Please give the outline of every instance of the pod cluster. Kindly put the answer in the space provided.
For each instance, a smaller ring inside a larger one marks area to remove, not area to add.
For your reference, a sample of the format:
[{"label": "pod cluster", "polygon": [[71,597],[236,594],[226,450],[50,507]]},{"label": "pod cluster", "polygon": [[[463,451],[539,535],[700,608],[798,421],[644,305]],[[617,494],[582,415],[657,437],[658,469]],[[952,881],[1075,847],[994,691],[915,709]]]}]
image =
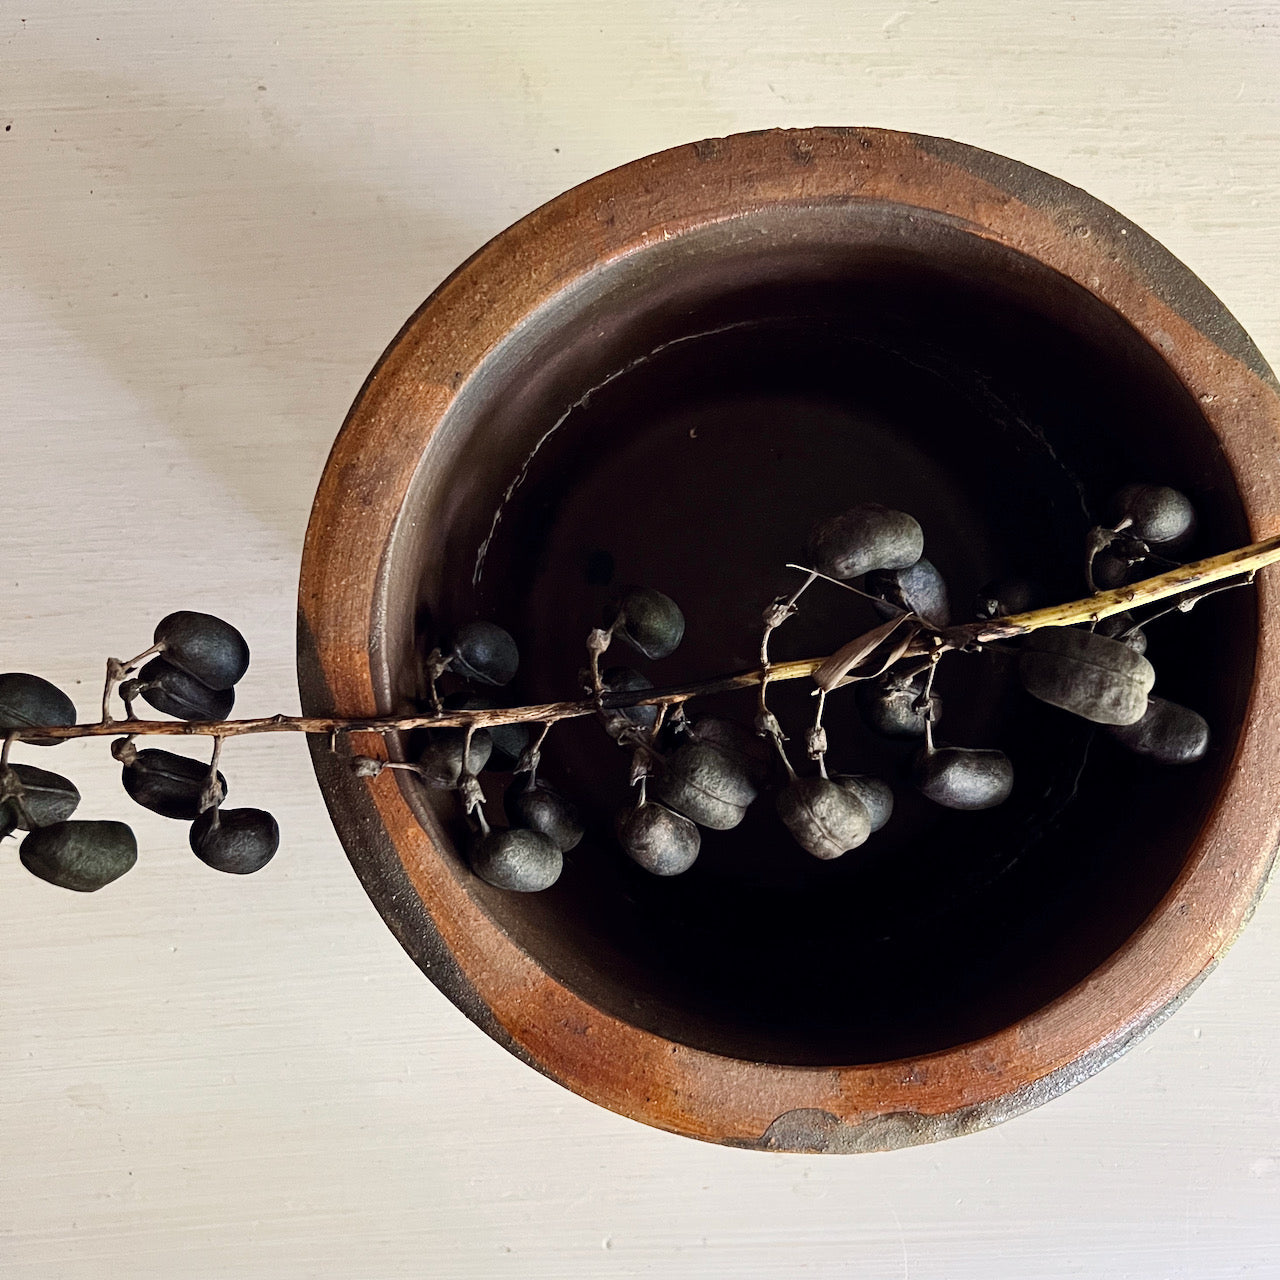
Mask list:
[{"label": "pod cluster", "polygon": [[[135,834],[125,822],[73,818],[81,797],[76,786],[61,775],[8,759],[0,768],[0,836],[24,830],[18,858],[29,871],[52,884],[82,892],[96,891],[134,867],[138,852]],[[189,844],[198,858],[217,870],[240,874],[260,870],[279,848],[279,829],[272,815],[258,809],[223,810],[226,779],[209,765],[168,751],[136,748],[128,738],[113,743],[113,753],[121,763],[123,788],[134,801],[160,815],[190,823]],[[131,664],[114,664],[121,671],[146,661],[139,672],[120,685],[127,706],[140,697],[162,712],[187,720],[223,720],[234,701],[234,686],[248,669],[249,649],[238,629],[212,615],[185,611],[168,615],[155,629],[152,646]],[[26,735],[31,729],[74,726],[77,716],[70,698],[45,679],[26,673],[0,674],[0,735],[19,731],[24,744],[53,747],[60,739]]]}]

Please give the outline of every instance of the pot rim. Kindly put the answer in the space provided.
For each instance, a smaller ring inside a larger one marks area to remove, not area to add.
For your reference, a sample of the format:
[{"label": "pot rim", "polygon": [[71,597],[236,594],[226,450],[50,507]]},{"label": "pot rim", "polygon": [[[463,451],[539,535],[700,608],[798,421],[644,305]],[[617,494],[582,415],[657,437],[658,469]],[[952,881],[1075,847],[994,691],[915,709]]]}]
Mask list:
[{"label": "pot rim", "polygon": [[[872,201],[910,206],[962,222],[965,231],[1041,261],[1099,299],[1141,333],[1193,396],[1224,450],[1254,541],[1280,533],[1280,473],[1257,466],[1280,443],[1280,387],[1251,341],[1214,295],[1164,248],[1113,210],[1062,180],[982,150],[942,139],[876,129],[814,128],[741,134],[676,147],[616,168],[559,196],[495,237],[446,279],[401,330],[367,378],[338,436],[318,488],[304,547],[299,594],[299,676],[304,714],[376,714],[388,710],[378,656],[384,649],[385,553],[427,441],[457,394],[501,338],[583,274],[655,242],[772,205]],[[1280,832],[1280,718],[1265,715],[1265,691],[1280,688],[1276,589],[1259,578],[1257,656],[1249,702],[1223,785],[1170,891],[1118,951],[1068,992],[1006,1028],[960,1046],[901,1061],[839,1067],[790,1066],[741,1060],[691,1048],[620,1021],[556,981],[484,912],[466,888],[471,874],[450,852],[443,831],[422,827],[391,772],[358,780],[324,740],[311,743],[318,779],[349,857],[379,910],[410,954],[463,1011],[519,1057],[575,1092],[626,1116],[685,1135],[744,1147],[807,1151],[885,1150],[983,1128],[1045,1101],[1097,1071],[1167,1016],[1209,972],[1248,918],[1269,874]],[[352,735],[352,752],[383,754],[378,735]]]}]

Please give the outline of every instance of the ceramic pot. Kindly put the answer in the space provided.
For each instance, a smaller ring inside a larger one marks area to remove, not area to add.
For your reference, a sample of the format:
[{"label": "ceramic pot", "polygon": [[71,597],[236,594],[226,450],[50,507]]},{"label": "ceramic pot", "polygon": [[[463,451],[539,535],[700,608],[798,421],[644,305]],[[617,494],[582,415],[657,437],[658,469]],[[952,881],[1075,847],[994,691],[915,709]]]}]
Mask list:
[{"label": "ceramic pot", "polygon": [[[787,570],[813,520],[865,499],[913,511],[961,616],[985,580],[1034,566],[1063,600],[1079,596],[1082,536],[1113,489],[1134,478],[1178,485],[1200,511],[1199,555],[1280,533],[1280,393],[1253,343],[1205,286],[1141,230],[1075,187],[1010,160],[945,140],[867,129],[805,129],[716,138],[647,157],[574,188],[496,237],[443,283],[397,336],[365,384],[336,442],[317,494],[300,577],[299,669],[305,713],[363,715],[404,710],[420,692],[414,644],[473,617],[492,617],[517,635],[523,667],[508,695],[522,703],[575,696],[585,634],[620,581],[658,586],[685,607],[688,640],[649,674],[661,686],[752,666],[761,606],[795,579]],[[900,789],[895,818],[860,854],[821,864],[793,846],[766,803],[734,832],[706,833],[698,864],[672,880],[645,876],[612,846],[610,814],[626,796],[626,761],[588,721],[559,726],[547,740],[545,776],[584,803],[589,834],[544,894],[503,894],[469,873],[455,803],[399,774],[354,778],[346,754],[413,750],[369,735],[312,744],[317,774],[340,836],[372,901],[423,972],[488,1034],[553,1080],[623,1115],[685,1135],[748,1148],[844,1152],[884,1149],[974,1131],[1038,1104],[1098,1070],[1166,1016],[1211,969],[1249,914],[1280,838],[1280,721],[1265,712],[1280,693],[1276,590],[1267,576],[1150,630],[1159,691],[1209,718],[1214,747],[1199,766],[1162,770],[1014,690],[999,661],[959,656],[942,685],[945,737],[1009,751],[1019,779],[1009,803],[980,815],[942,811]],[[873,739],[833,697],[829,721],[835,765],[898,779],[911,750]],[[777,634],[776,657],[831,652],[857,625],[853,602],[825,598]],[[777,688],[778,714],[803,726],[805,690]],[[750,719],[740,694],[717,708]]]}]

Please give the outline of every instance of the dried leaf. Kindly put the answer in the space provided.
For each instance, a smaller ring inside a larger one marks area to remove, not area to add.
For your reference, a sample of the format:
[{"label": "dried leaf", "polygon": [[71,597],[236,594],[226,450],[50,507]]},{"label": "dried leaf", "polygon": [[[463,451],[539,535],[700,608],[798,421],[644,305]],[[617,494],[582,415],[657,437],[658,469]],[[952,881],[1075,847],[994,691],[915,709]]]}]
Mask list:
[{"label": "dried leaf", "polygon": [[[829,657],[814,673],[814,679],[820,689],[828,691],[834,688],[855,668],[863,662],[900,627],[911,619],[911,615],[904,614],[888,621],[849,642]],[[912,632],[919,627],[917,623]]]}]

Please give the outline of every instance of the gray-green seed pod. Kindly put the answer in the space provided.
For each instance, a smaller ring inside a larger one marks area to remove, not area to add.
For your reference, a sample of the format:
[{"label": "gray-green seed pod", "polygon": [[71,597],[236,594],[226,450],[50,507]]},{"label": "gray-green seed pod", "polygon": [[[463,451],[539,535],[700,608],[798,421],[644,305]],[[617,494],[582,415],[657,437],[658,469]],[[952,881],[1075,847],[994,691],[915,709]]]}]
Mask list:
[{"label": "gray-green seed pod", "polygon": [[712,745],[694,741],[680,746],[666,761],[661,771],[650,782],[649,787],[658,800],[702,826],[718,830],[730,829],[740,824],[748,806],[756,798],[757,790],[744,766]]},{"label": "gray-green seed pod", "polygon": [[1156,673],[1146,658],[1118,640],[1071,627],[1054,627],[1037,630],[1025,638],[1019,657],[1019,675],[1024,688],[1036,698],[1099,724],[1119,725],[1132,724],[1144,714]]},{"label": "gray-green seed pod", "polygon": [[[200,761],[159,749],[147,749],[138,752],[130,763],[122,767],[122,782],[126,791],[137,803],[163,816],[178,820],[193,821],[199,816],[201,800],[209,772],[208,766]],[[227,790],[225,777],[219,772],[216,778],[224,798]]]},{"label": "gray-green seed pod", "polygon": [[[457,787],[463,774],[463,758],[466,733],[465,729],[441,729],[432,731],[432,736],[419,759],[419,767],[428,786],[447,788]],[[466,762],[466,772],[472,775],[478,774],[488,762],[492,749],[492,740],[488,730],[478,729],[472,735]]]},{"label": "gray-green seed pod", "polygon": [[[35,727],[66,727],[74,725],[76,720],[75,708],[69,697],[47,680],[31,673],[0,673],[0,736],[11,731],[23,731]],[[53,746],[60,744],[59,738],[23,738],[30,745]]]},{"label": "gray-green seed pod", "polygon": [[259,870],[267,864],[278,850],[280,838],[278,823],[270,813],[255,808],[223,809],[209,809],[194,821],[189,833],[189,844],[196,856],[213,869],[232,874],[250,874]]},{"label": "gray-green seed pod", "polygon": [[606,625],[613,625],[616,634],[648,659],[655,660],[669,656],[681,644],[685,629],[685,619],[677,604],[668,596],[651,588],[630,588],[606,612]]},{"label": "gray-green seed pod", "polygon": [[532,786],[512,786],[507,793],[507,800],[514,816],[520,824],[545,836],[552,841],[563,854],[578,846],[584,835],[584,826],[577,806],[540,780]]},{"label": "gray-green seed pod", "polygon": [[811,530],[807,546],[810,565],[828,576],[841,580],[852,579],[877,570],[905,569],[920,559],[924,548],[924,534],[917,521],[907,513],[894,510],[877,503],[864,503],[821,522]]},{"label": "gray-green seed pod", "polygon": [[918,753],[913,768],[913,783],[925,797],[944,807],[960,810],[980,810],[994,807],[1005,801],[1011,793],[1014,779],[1012,764],[1004,753],[998,750],[943,747]]},{"label": "gray-green seed pod", "polygon": [[685,872],[692,866],[700,851],[700,831],[692,821],[660,803],[651,801],[621,810],[617,820],[617,834],[624,851],[639,865],[651,873],[660,876],[673,876]]},{"label": "gray-green seed pod", "polygon": [[922,557],[905,569],[881,570],[868,574],[864,585],[867,592],[879,598],[872,605],[881,617],[888,619],[902,612],[912,612],[924,621],[940,627],[949,626],[951,618],[948,590],[940,572],[930,561]]},{"label": "gray-green seed pod", "polygon": [[21,862],[32,874],[54,885],[80,892],[93,892],[120,877],[133,867],[137,859],[137,845],[133,832],[126,824],[114,821],[91,821],[69,820],[38,828],[24,838],[19,853]]},{"label": "gray-green seed pod", "polygon": [[1095,628],[1096,633],[1118,641],[1126,645],[1141,655],[1145,655],[1148,643],[1146,634],[1137,624],[1133,614],[1124,611],[1101,620]]},{"label": "gray-green seed pod", "polygon": [[871,817],[861,799],[851,790],[832,780],[819,777],[795,778],[778,794],[776,804],[778,814],[798,843],[813,856],[823,860],[832,860],[863,844],[872,832]]},{"label": "gray-green seed pod", "polygon": [[1168,700],[1153,696],[1148,699],[1147,709],[1140,719],[1129,725],[1108,727],[1108,732],[1130,750],[1164,764],[1193,763],[1203,758],[1208,750],[1210,731],[1207,721],[1197,712]]},{"label": "gray-green seed pod", "polygon": [[894,796],[891,787],[882,780],[870,775],[832,775],[831,780],[856,796],[867,810],[873,834],[883,828],[891,816],[894,805]]},{"label": "gray-green seed pod", "polygon": [[493,830],[478,840],[471,850],[470,863],[475,874],[495,887],[520,892],[536,892],[551,887],[560,876],[563,866],[563,855],[551,840],[543,834],[525,828],[513,828],[506,830]]},{"label": "gray-green seed pod", "polygon": [[232,625],[213,615],[190,611],[179,611],[166,616],[155,628],[154,641],[164,646],[163,652],[168,662],[185,672],[209,688],[216,690],[229,689],[246,673],[250,659],[249,649],[242,634]]},{"label": "gray-green seed pod", "polygon": [[[33,766],[18,763],[6,766],[21,789],[19,805],[12,797],[0,799],[0,822],[11,821],[12,827],[25,829],[46,826],[69,819],[78,805],[81,796],[74,784],[60,775]],[[5,782],[4,771],[0,771],[0,797],[8,790]]]},{"label": "gray-green seed pod", "polygon": [[1125,486],[1114,495],[1109,505],[1109,518],[1113,526],[1127,519],[1132,522],[1125,531],[1150,544],[1165,547],[1180,545],[1191,538],[1197,519],[1192,504],[1181,492],[1168,486],[1146,483],[1133,483]]},{"label": "gray-green seed pod", "polygon": [[737,721],[718,716],[700,716],[690,724],[690,736],[693,740],[715,748],[743,769],[756,787],[763,786],[770,776],[774,761],[773,751],[766,740],[749,728]]},{"label": "gray-green seed pod", "polygon": [[155,658],[144,666],[135,680],[128,682],[130,695],[139,695],[152,706],[163,713],[188,721],[213,721],[225,719],[233,708],[235,696],[234,687],[213,690],[185,671],[160,658]]}]

